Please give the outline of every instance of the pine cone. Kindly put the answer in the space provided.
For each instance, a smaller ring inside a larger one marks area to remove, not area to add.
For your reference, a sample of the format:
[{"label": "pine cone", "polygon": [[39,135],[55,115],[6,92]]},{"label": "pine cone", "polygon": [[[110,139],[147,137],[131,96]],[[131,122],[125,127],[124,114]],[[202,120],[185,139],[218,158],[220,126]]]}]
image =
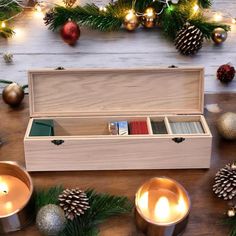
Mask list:
[{"label": "pine cone", "polygon": [[86,210],[90,208],[88,200],[86,193],[78,188],[74,189],[67,189],[63,191],[61,195],[59,195],[59,205],[61,206],[65,213],[66,218],[70,220],[72,220],[77,216],[83,215],[84,214]]},{"label": "pine cone", "polygon": [[228,164],[223,168],[218,171],[215,177],[215,183],[213,186],[213,190],[215,193],[219,198],[223,198],[225,200],[229,200],[233,199],[236,195],[236,167],[235,163],[231,164]]},{"label": "pine cone", "polygon": [[44,23],[46,26],[50,24],[51,24],[52,20],[53,21],[55,14],[53,10],[48,10],[50,11],[46,12],[44,19],[43,17]]},{"label": "pine cone", "polygon": [[193,25],[189,24],[191,23],[186,23],[183,27],[177,34],[175,41],[175,45],[181,54],[186,55],[193,55],[199,51],[202,47],[203,41],[203,34],[198,28]]}]

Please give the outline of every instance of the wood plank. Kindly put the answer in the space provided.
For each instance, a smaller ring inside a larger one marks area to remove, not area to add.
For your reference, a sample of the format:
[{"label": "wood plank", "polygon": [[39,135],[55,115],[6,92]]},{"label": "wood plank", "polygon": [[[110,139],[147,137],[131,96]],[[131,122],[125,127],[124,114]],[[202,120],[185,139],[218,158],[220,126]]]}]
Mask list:
[{"label": "wood plank", "polygon": [[[28,69],[37,68],[47,68],[51,67],[64,66],[68,68],[83,67],[113,67],[117,68],[121,67],[150,66],[165,66],[175,64],[179,66],[190,65],[202,65],[206,67],[206,81],[205,92],[215,92],[236,91],[236,80],[232,83],[226,86],[221,85],[215,78],[216,70],[221,63],[235,62],[236,57],[236,53],[234,49],[236,44],[236,25],[233,26],[228,38],[226,42],[221,46],[216,46],[210,42],[205,42],[203,48],[200,53],[193,57],[185,57],[180,55],[175,49],[172,43],[167,40],[160,31],[160,29],[156,29],[148,31],[141,28],[133,33],[126,32],[122,30],[118,32],[106,33],[81,29],[81,37],[76,47],[71,47],[63,43],[58,34],[49,31],[43,24],[42,18],[36,17],[30,10],[17,19],[14,25],[18,30],[18,34],[11,39],[7,40],[0,39],[0,57],[5,52],[9,51],[14,54],[14,63],[11,65],[6,65],[2,60],[0,63],[0,77],[16,81],[20,83],[26,83],[27,79],[26,73]],[[233,0],[215,0],[213,3],[213,8],[228,12],[236,17],[236,2]]]},{"label": "wood plank", "polygon": [[[182,61],[174,58],[174,53],[166,54],[160,62],[156,54],[151,54],[147,57],[143,54],[123,54],[119,55],[115,54],[70,54],[66,55],[62,54],[56,55],[38,55],[33,54],[27,55],[15,55],[15,61],[13,65],[6,65],[2,61],[0,73],[1,79],[7,79],[17,81],[22,84],[27,84],[27,71],[31,69],[44,68],[57,68],[58,66],[62,66],[66,68],[102,68],[107,67],[120,68],[124,66],[128,68],[133,67],[140,67],[161,66],[165,67],[169,65],[174,64],[180,67],[183,66],[204,66],[203,62],[197,63],[195,59]],[[222,58],[224,54],[217,56],[211,53],[206,55],[205,59],[213,62],[212,65],[205,65],[205,92],[210,93],[215,91],[220,92],[236,91],[236,79],[229,84],[223,84],[216,80],[216,71],[219,65],[222,64]],[[236,56],[236,51],[232,53],[235,62]],[[226,58],[224,62],[228,62],[231,58]]]}]

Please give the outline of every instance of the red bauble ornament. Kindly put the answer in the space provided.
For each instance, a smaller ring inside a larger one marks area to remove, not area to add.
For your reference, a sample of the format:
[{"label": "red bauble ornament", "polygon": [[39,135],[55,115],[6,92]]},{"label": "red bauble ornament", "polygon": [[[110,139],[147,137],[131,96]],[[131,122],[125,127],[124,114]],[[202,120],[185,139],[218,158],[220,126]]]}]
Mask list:
[{"label": "red bauble ornament", "polygon": [[80,31],[79,27],[76,22],[71,21],[69,21],[65,23],[61,29],[60,34],[61,32],[61,37],[62,37],[64,41],[70,45],[75,45],[75,44],[77,41],[80,35]]},{"label": "red bauble ornament", "polygon": [[225,64],[221,66],[220,66],[218,70],[217,71],[217,79],[224,83],[226,83],[230,82],[234,79],[235,73],[235,68],[229,64]]}]

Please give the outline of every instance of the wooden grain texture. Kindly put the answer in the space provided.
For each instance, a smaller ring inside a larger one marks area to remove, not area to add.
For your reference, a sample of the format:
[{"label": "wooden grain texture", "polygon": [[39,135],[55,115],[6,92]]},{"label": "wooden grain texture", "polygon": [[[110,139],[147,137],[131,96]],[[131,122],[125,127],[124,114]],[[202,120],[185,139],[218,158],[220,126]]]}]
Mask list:
[{"label": "wooden grain texture", "polygon": [[203,108],[204,68],[160,68],[156,68],[142,69],[138,68],[128,69],[108,69],[78,70],[78,69],[58,71],[59,70],[41,70],[29,72],[29,91],[30,99],[31,117],[61,116],[116,115],[136,115],[169,114],[202,114]]},{"label": "wooden grain texture", "polygon": [[[108,171],[58,172],[32,173],[34,185],[36,189],[43,188],[59,184],[68,187],[94,188],[100,192],[108,192],[112,194],[119,194],[128,196],[132,200],[134,200],[134,195],[140,185],[149,179],[156,176],[165,176],[173,178],[183,184],[190,194],[192,206],[189,223],[184,236],[226,236],[230,230],[226,226],[222,225],[221,220],[228,206],[227,202],[217,198],[212,191],[213,179],[217,170],[226,164],[235,160],[236,146],[236,142],[228,142],[220,139],[215,127],[215,122],[221,114],[210,113],[206,111],[205,114],[211,130],[213,134],[213,150],[212,161],[210,170],[159,170],[127,171]],[[2,142],[0,149],[0,159],[16,161],[24,165],[23,137],[27,126],[29,114],[28,102],[27,96],[24,102],[19,108],[13,110],[7,106],[2,102],[0,102],[0,134]],[[115,217],[105,222],[101,227],[101,236],[142,236],[136,231],[133,218],[134,217],[128,216],[126,217]],[[223,112],[230,111],[236,112],[236,94],[225,94],[221,95],[206,95],[206,103],[211,104],[218,103]],[[12,236],[41,236],[35,226],[31,226],[20,232],[12,234]]]},{"label": "wooden grain texture", "polygon": [[87,138],[79,137],[75,138],[63,137],[64,143],[58,146],[51,142],[52,139],[57,139],[57,137],[51,137],[51,140],[45,138],[37,139],[26,139],[24,144],[25,148],[26,167],[28,171],[55,171],[78,170],[123,170],[146,169],[183,169],[206,168],[210,168],[211,152],[211,137],[207,136],[192,136],[180,135],[186,140],[179,144],[174,142],[171,137],[152,136],[140,137],[129,137],[93,138]]},{"label": "wooden grain texture", "polygon": [[[179,66],[194,65],[201,65],[206,67],[206,83],[205,90],[208,92],[236,91],[236,80],[232,83],[228,85],[223,85],[215,79],[216,70],[220,64],[230,62],[235,63],[236,59],[236,52],[235,48],[236,42],[236,26],[234,25],[231,32],[226,42],[221,46],[216,46],[210,42],[205,42],[203,48],[200,53],[193,57],[185,57],[180,55],[175,49],[172,43],[165,38],[159,29],[147,30],[140,28],[135,33],[130,33],[123,30],[111,33],[105,33],[83,29],[78,44],[74,47],[70,47],[63,42],[58,34],[48,31],[44,25],[41,17],[37,17],[30,10],[17,19],[13,26],[18,29],[16,36],[11,39],[7,40],[0,39],[0,57],[5,52],[10,52],[14,54],[14,62],[11,66],[6,64],[0,58],[0,78],[13,80],[23,84],[27,82],[27,70],[34,68],[55,68],[59,66],[63,66],[67,68],[87,67],[91,68],[98,67],[110,67],[114,68],[127,67],[164,66],[175,64]],[[213,3],[213,8],[231,13],[233,17],[236,16],[236,4],[235,0],[215,0]]]}]

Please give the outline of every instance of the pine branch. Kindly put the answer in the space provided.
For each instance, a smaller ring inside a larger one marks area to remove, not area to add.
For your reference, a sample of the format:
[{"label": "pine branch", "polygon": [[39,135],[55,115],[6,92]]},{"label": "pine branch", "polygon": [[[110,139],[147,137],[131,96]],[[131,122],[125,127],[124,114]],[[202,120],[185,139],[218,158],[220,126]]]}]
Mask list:
[{"label": "pine branch", "polygon": [[202,8],[207,9],[205,8],[210,8],[212,4],[211,0],[198,0],[198,5]]},{"label": "pine branch", "polygon": [[0,79],[0,83],[5,84],[10,84],[14,82],[9,80],[4,80]]},{"label": "pine branch", "polygon": [[[123,214],[127,214],[131,212],[133,207],[131,202],[126,197],[109,195],[110,194],[103,194],[97,193],[93,190],[87,190],[86,193],[89,200],[90,207],[85,213],[85,214],[77,217],[72,221],[68,220],[65,229],[58,236],[98,236],[99,232],[98,225],[104,222],[108,218],[112,216],[117,216]],[[53,187],[47,190],[41,190],[36,193],[36,207],[38,210],[45,205],[50,204],[58,204],[58,197],[63,190],[61,186],[57,187]]]},{"label": "pine branch", "polygon": [[113,8],[109,5],[106,12],[101,12],[97,6],[93,4],[88,4],[84,7],[82,7],[78,6],[74,8],[66,8],[58,6],[54,8],[53,17],[53,18],[49,25],[49,29],[54,31],[59,29],[62,25],[70,19],[76,22],[80,25],[86,26],[94,29],[98,29],[102,31],[113,31],[117,30],[121,27],[122,23],[122,19],[121,12],[123,15],[123,11],[121,11],[121,8],[117,7],[118,8]]},{"label": "pine branch", "polygon": [[61,186],[55,186],[57,187],[53,187],[47,190],[41,190],[37,191],[36,196],[36,209],[38,209],[38,210],[42,207],[48,204],[58,204],[58,197],[63,190],[63,187]]},{"label": "pine branch", "polygon": [[[15,15],[22,11],[22,9],[17,3],[13,2],[12,1],[9,5],[9,0],[0,0],[0,6],[1,6],[3,7],[0,7],[0,21],[3,21],[13,16],[14,15]],[[3,6],[4,4],[6,6]]]},{"label": "pine branch", "polygon": [[62,236],[97,236],[99,232],[97,228],[99,224],[103,223],[106,219],[112,216],[116,216],[118,215],[130,213],[132,210],[132,205],[130,201],[126,197],[114,196],[107,194],[99,194],[92,190],[87,190],[86,193],[89,199],[90,207],[85,213],[85,214],[76,218],[75,220],[68,223],[64,231],[59,235]]},{"label": "pine branch", "polygon": [[223,220],[223,224],[230,226],[231,228],[229,235],[230,236],[236,236],[236,216],[232,217],[228,217]]},{"label": "pine branch", "polygon": [[219,27],[224,29],[226,31],[230,31],[230,26],[213,22],[208,22],[206,21],[202,18],[197,18],[195,19],[189,20],[190,23],[194,25],[201,30],[201,31],[206,39],[210,39],[213,31],[214,29]]},{"label": "pine branch", "polygon": [[166,36],[172,39],[175,39],[177,32],[182,28],[184,24],[187,20],[187,13],[183,11],[183,12],[179,10],[179,7],[171,5],[170,7],[165,9],[163,13],[161,14],[160,19],[160,23]]}]

